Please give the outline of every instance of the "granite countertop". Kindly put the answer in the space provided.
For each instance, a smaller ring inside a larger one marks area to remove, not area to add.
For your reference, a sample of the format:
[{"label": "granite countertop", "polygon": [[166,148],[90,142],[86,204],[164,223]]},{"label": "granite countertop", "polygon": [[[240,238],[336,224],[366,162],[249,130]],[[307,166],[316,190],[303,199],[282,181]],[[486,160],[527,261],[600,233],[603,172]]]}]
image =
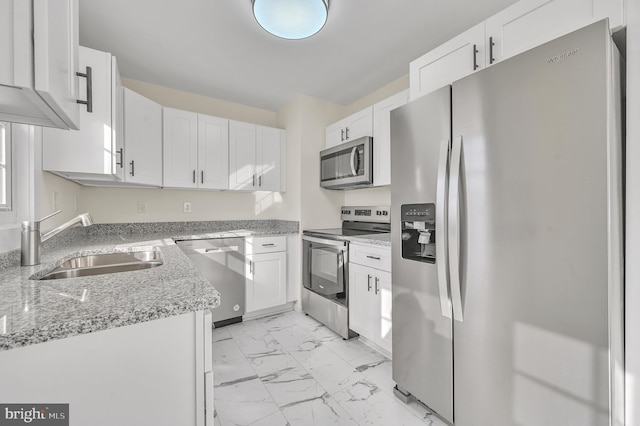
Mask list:
[{"label": "granite countertop", "polygon": [[351,242],[367,244],[380,246],[391,247],[391,233],[380,233],[376,234],[365,235],[355,236],[350,236],[346,238]]},{"label": "granite countertop", "polygon": [[[6,254],[0,264],[14,263],[0,270],[0,351],[68,337],[220,306],[220,295],[213,284],[208,281],[175,244],[174,240],[184,240],[298,233],[298,221],[244,221],[191,222],[95,225],[85,228],[74,228],[44,244],[40,265],[22,267],[15,263],[16,253]],[[83,255],[106,253],[140,251],[150,249],[159,250],[164,264],[150,269],[84,277],[38,281],[29,278],[43,276],[66,260]]]}]

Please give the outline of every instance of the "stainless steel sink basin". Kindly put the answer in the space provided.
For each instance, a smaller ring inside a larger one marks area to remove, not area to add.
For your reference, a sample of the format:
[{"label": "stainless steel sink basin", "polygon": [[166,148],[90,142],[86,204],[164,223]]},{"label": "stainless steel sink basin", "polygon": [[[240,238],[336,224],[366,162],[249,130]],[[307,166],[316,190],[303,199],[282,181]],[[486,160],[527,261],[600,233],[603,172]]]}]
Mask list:
[{"label": "stainless steel sink basin", "polygon": [[147,269],[162,265],[163,261],[159,251],[153,250],[146,251],[102,254],[82,256],[70,259],[40,278],[35,278],[41,280],[46,280],[87,276],[106,274]]}]

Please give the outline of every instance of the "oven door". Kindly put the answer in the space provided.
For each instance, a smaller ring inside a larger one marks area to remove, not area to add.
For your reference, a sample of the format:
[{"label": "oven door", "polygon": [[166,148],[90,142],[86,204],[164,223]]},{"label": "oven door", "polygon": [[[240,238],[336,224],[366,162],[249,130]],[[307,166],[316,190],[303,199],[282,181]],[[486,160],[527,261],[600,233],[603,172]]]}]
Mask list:
[{"label": "oven door", "polygon": [[348,243],[344,241],[331,240],[303,235],[303,278],[302,282],[304,287],[322,296],[342,300],[346,305],[347,280],[348,278],[346,266],[348,262]]}]

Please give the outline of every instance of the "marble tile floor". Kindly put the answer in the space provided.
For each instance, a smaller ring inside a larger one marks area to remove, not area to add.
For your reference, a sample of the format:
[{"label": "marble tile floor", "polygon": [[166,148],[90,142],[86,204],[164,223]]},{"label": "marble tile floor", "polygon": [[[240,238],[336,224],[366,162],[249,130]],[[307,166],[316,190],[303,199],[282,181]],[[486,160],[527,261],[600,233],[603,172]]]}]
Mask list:
[{"label": "marble tile floor", "polygon": [[418,425],[445,426],[447,425],[416,402],[406,405],[392,394],[391,361],[356,339],[346,341],[315,320],[301,313],[292,311],[213,330],[215,421],[216,426],[248,425],[257,426],[369,425],[400,426]]}]

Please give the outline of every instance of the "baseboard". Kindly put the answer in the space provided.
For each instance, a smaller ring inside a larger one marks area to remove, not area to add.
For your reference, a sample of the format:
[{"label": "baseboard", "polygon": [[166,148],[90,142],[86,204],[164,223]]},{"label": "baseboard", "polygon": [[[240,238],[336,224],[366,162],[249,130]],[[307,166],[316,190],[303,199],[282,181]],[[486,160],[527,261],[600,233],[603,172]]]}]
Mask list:
[{"label": "baseboard", "polygon": [[363,343],[381,354],[386,357],[390,359],[392,359],[392,353],[383,348],[365,337],[364,338],[361,334],[358,339]]},{"label": "baseboard", "polygon": [[285,312],[290,311],[294,309],[295,302],[288,302],[288,303],[274,307],[264,309],[248,313],[243,316],[243,321],[246,321]]}]

